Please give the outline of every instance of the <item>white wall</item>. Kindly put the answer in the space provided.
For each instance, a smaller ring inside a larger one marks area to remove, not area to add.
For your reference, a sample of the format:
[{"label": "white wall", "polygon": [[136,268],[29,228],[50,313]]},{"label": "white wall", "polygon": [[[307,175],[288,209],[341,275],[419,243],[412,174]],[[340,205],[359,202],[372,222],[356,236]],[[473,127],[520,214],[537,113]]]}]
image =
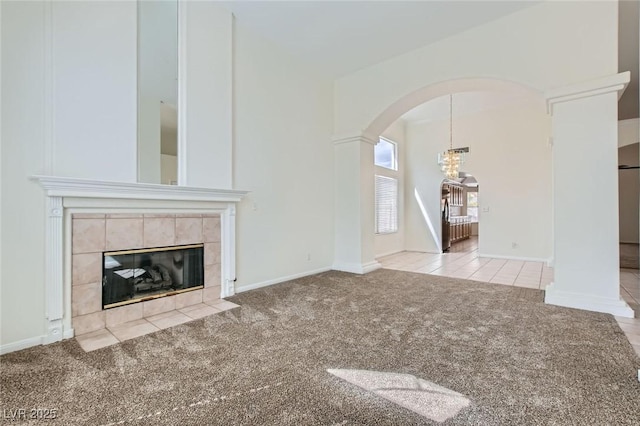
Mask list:
[{"label": "white wall", "polygon": [[136,2],[120,2],[98,1],[94,2],[51,2],[53,34],[53,74],[54,166],[53,171],[56,175],[117,181],[135,182],[137,177],[136,152],[137,131],[136,118],[137,105],[136,84],[136,41],[137,37]]},{"label": "white wall", "polygon": [[[135,182],[137,174],[136,63],[137,2],[4,2],[0,3],[2,21],[2,124],[2,234],[1,305],[2,333],[0,345],[14,348],[37,344],[45,332],[44,283],[44,246],[45,199],[43,190],[28,178],[33,175],[45,174],[103,180]],[[223,188],[231,187],[231,58],[232,16],[214,3],[189,2],[187,44],[189,79],[188,93],[191,115],[187,124],[191,146],[189,163],[193,185]]]},{"label": "white wall", "polygon": [[332,116],[332,86],[330,81],[315,77],[312,70],[243,27],[241,22],[236,22],[234,37],[234,187],[252,192],[238,207],[237,262],[237,289],[241,290],[285,277],[330,267],[333,260],[333,146],[331,142]]},{"label": "white wall", "polygon": [[404,216],[404,201],[405,197],[404,192],[405,158],[405,133],[403,120],[397,120],[382,133],[382,136],[396,143],[397,149],[398,173],[393,173],[388,170],[376,167],[376,172],[381,169],[383,174],[392,175],[398,180],[398,232],[389,234],[376,234],[374,241],[374,252],[376,257],[380,257],[386,255],[402,251],[404,250],[404,237],[405,233]]},{"label": "white wall", "polygon": [[[463,169],[475,176],[480,185],[479,253],[483,255],[546,260],[552,255],[551,215],[551,150],[548,144],[550,122],[542,101],[534,99],[524,99],[512,104],[474,114],[458,117],[454,121],[454,146],[469,146],[470,150]],[[449,131],[449,120],[406,123],[407,158],[406,163],[406,250],[437,252],[441,236],[440,215],[440,187],[442,176],[437,163],[437,153],[448,149]],[[430,232],[415,195],[417,190],[436,232],[436,238]],[[511,247],[514,241],[519,246],[515,249]]]},{"label": "white wall", "polygon": [[45,330],[44,285],[44,246],[45,199],[43,190],[28,178],[33,175],[46,174],[108,180],[136,181],[136,2],[2,2],[2,138],[2,268],[0,272],[2,285],[2,333],[0,344],[20,347],[38,343]]},{"label": "white wall", "polygon": [[416,99],[414,104],[400,111],[390,111],[387,122],[380,122],[378,127],[368,128],[375,119],[400,99],[427,85],[459,78],[496,78],[516,82],[542,91],[546,89],[617,73],[617,2],[542,2],[542,3],[469,30],[341,78],[336,81],[335,134],[364,130],[377,135],[400,115],[425,99]]},{"label": "white wall", "polygon": [[[4,84],[2,78],[3,73],[2,62],[3,62],[2,53],[3,49],[1,40],[3,39],[2,34],[2,7],[0,4],[0,271],[3,270],[2,265],[3,258],[2,251],[3,241],[2,234],[3,222],[2,218],[3,212],[3,201],[2,193],[3,195],[2,184],[3,179],[2,142],[3,138],[2,127],[3,114],[2,112],[3,100],[2,95],[3,91],[2,88]],[[0,272],[0,299],[2,299],[2,273]],[[0,302],[0,325],[2,322],[2,305]],[[0,332],[0,345],[2,344],[1,331]]]},{"label": "white wall", "polygon": [[1,83],[2,99],[1,134],[2,148],[0,185],[2,194],[2,203],[0,216],[2,233],[0,243],[2,247],[0,275],[0,321],[2,325],[0,344],[35,339],[36,345],[44,330],[44,200],[40,187],[28,179],[30,175],[44,172],[44,101],[42,95],[44,91],[44,63],[42,54],[44,47],[44,2],[1,2],[1,31],[2,78]]},{"label": "white wall", "polygon": [[179,183],[187,186],[227,189],[232,189],[232,136],[233,68],[232,59],[233,16],[214,2],[188,1],[180,11],[186,14],[184,36],[186,40],[186,62],[182,70],[186,94],[178,108],[179,117],[185,113],[186,129],[186,152],[178,151],[179,172],[182,176]]}]

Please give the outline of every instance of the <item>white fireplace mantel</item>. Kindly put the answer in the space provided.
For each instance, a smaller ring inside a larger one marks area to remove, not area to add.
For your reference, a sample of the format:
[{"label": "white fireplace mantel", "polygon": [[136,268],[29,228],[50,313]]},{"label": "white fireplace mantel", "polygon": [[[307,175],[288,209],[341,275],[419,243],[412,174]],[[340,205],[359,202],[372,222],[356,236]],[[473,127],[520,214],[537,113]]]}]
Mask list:
[{"label": "white fireplace mantel", "polygon": [[122,199],[155,200],[190,201],[229,202],[239,202],[248,192],[244,191],[190,187],[170,185],[101,181],[75,178],[46,176],[33,176],[32,178],[40,183],[49,197],[76,197]]},{"label": "white fireplace mantel", "polygon": [[100,181],[76,178],[49,176],[33,176],[31,179],[39,183],[45,191],[46,201],[45,282],[47,333],[42,343],[46,344],[73,337],[73,331],[70,320],[70,303],[65,298],[69,292],[70,283],[65,277],[65,253],[67,253],[70,230],[65,228],[65,218],[69,218],[70,212],[94,212],[98,211],[111,212],[125,211],[152,212],[163,211],[182,212],[215,211],[220,213],[221,219],[222,247],[222,276],[221,297],[227,297],[235,294],[235,206],[249,192],[245,191],[138,183]]}]

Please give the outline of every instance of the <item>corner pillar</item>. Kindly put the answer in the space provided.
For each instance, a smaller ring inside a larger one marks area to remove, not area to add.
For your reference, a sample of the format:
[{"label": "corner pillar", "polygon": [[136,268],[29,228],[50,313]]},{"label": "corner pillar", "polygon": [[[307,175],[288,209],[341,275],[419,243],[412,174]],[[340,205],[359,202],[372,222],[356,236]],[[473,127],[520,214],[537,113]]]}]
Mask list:
[{"label": "corner pillar", "polygon": [[375,260],[374,249],[375,218],[374,211],[375,196],[374,179],[374,146],[378,142],[378,138],[362,134],[334,137],[334,177],[335,201],[334,206],[335,228],[335,244],[333,269],[343,271],[360,274],[368,273],[382,266]]},{"label": "corner pillar", "polygon": [[618,130],[617,102],[630,79],[628,72],[546,92],[549,111],[552,117],[553,148],[554,258],[554,281],[546,288],[545,303],[556,305],[613,314],[618,316],[633,317],[635,313],[620,297],[619,245],[618,236],[618,181],[617,164]]}]

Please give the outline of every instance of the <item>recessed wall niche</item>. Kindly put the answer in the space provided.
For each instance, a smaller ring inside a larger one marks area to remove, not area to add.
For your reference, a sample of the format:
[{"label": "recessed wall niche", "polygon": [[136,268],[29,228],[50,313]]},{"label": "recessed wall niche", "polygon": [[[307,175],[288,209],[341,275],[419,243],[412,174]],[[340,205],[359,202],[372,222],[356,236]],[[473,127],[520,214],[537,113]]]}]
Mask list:
[{"label": "recessed wall niche", "polygon": [[138,61],[138,181],[146,183],[169,184],[177,184],[178,85],[178,2],[174,0],[146,0],[138,2]]}]

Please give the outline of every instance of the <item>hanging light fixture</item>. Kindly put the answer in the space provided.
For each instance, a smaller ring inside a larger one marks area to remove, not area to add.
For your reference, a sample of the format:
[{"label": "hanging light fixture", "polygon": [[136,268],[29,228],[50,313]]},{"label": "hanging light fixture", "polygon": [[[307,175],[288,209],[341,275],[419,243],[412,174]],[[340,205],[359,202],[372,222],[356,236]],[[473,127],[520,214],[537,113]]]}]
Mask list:
[{"label": "hanging light fixture", "polygon": [[450,110],[450,127],[449,131],[450,147],[447,151],[438,154],[438,163],[446,178],[451,179],[458,179],[460,168],[464,162],[466,153],[470,152],[468,147],[460,148],[453,148],[453,136],[452,132],[453,124],[453,116],[452,112],[453,108],[452,94],[450,94],[450,100],[449,104]]}]

